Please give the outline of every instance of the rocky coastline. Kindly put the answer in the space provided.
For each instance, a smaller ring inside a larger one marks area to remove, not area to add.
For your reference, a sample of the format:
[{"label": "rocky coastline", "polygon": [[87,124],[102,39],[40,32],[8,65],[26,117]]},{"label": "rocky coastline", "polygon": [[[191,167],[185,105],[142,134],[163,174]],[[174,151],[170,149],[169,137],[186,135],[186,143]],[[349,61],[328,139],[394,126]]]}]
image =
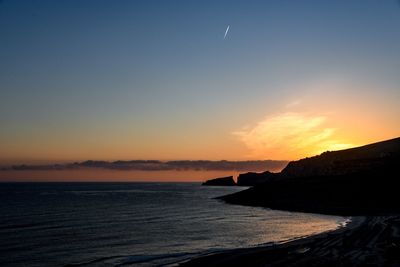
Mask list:
[{"label": "rocky coastline", "polygon": [[352,223],[345,227],[332,232],[321,234],[282,244],[253,248],[238,249],[201,257],[182,264],[182,266],[366,266],[400,266],[400,205],[398,205],[398,167],[400,163],[400,137],[390,140],[350,149],[323,153],[321,155],[292,162],[279,173],[274,174],[267,172],[242,175],[241,185],[244,181],[248,184],[255,182],[253,187],[233,194],[218,198],[232,204],[258,206],[275,209],[315,213],[351,216],[355,216]]}]

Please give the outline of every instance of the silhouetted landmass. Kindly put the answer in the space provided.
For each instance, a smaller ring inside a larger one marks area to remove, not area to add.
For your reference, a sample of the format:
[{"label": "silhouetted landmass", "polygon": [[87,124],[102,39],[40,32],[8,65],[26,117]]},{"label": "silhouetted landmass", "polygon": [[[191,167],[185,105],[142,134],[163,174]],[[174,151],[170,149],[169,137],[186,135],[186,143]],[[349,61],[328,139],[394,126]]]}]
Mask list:
[{"label": "silhouetted landmass", "polygon": [[219,161],[197,160],[166,161],[152,160],[136,160],[124,161],[120,160],[111,162],[109,161],[101,161],[87,160],[87,161],[64,164],[34,165],[15,165],[8,168],[5,167],[0,170],[70,170],[86,168],[92,168],[118,170],[137,170],[152,171],[175,170],[218,170],[225,171],[223,170],[240,171],[259,171],[267,169],[270,170],[279,170],[283,168],[287,165],[287,161],[268,160],[252,161],[229,161],[223,160]]},{"label": "silhouetted landmass", "polygon": [[212,179],[208,180],[201,185],[210,186],[235,186],[236,184],[233,178],[233,176],[227,176],[229,177],[224,177]]},{"label": "silhouetted landmass", "polygon": [[321,155],[292,162],[279,174],[273,175],[273,179],[268,179],[262,184],[237,193],[221,197],[225,201],[236,204],[262,206],[277,209],[297,211],[347,215],[366,214],[381,214],[400,211],[400,205],[398,205],[398,193],[400,157],[400,138],[394,139],[357,148],[325,153]]},{"label": "silhouetted landmass", "polygon": [[270,172],[271,171],[266,171],[261,173],[251,172],[240,174],[237,179],[237,185],[240,186],[251,186],[260,185],[266,182],[280,177],[279,174]]},{"label": "silhouetted landmass", "polygon": [[249,186],[253,186],[262,184],[266,182],[271,181],[289,178],[319,176],[328,176],[345,175],[358,172],[367,171],[383,167],[387,163],[386,159],[392,158],[399,154],[400,146],[399,138],[390,140],[355,148],[331,152],[329,151],[322,153],[321,155],[290,162],[280,173],[272,173],[268,171],[259,173],[255,172],[240,174],[238,178],[238,185]]},{"label": "silhouetted landmass", "polygon": [[392,160],[399,157],[400,153],[400,138],[393,139],[360,147],[337,151],[321,153],[321,155],[290,162],[281,172],[284,176],[291,177],[323,176],[326,175],[339,175],[355,173],[362,171],[366,171],[384,167]]}]

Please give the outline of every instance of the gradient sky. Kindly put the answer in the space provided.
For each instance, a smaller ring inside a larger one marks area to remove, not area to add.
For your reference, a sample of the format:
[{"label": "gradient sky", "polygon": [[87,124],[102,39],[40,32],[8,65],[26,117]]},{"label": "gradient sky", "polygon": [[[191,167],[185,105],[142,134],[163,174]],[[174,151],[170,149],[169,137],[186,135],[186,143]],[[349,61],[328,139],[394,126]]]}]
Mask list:
[{"label": "gradient sky", "polygon": [[[111,160],[116,159],[295,159],[324,151],[349,147],[400,136],[400,6],[397,0],[282,1],[266,1],[28,1],[2,0],[0,6],[0,162],[62,161],[93,159]],[[224,34],[228,24],[230,29],[225,39]]]}]

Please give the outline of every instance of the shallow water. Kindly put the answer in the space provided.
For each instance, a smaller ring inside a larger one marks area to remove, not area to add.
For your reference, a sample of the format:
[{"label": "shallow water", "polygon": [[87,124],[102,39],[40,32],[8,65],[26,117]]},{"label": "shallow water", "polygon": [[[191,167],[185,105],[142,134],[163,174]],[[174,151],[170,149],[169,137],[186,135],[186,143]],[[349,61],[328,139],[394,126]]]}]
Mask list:
[{"label": "shallow water", "polygon": [[88,266],[116,266],[122,264],[145,266],[162,265],[179,261],[203,254],[220,250],[260,245],[271,242],[279,242],[334,229],[347,221],[341,217],[277,211],[256,207],[239,206],[226,204],[213,198],[245,189],[240,187],[206,187],[196,183],[13,183],[7,184],[0,184],[0,266],[58,266],[88,264]]}]

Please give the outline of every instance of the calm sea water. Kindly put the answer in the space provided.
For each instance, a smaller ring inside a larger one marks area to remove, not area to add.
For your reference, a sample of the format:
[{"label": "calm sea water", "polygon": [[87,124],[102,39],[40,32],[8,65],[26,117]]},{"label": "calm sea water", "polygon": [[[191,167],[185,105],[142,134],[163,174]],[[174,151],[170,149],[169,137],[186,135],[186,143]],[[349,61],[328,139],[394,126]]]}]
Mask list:
[{"label": "calm sea water", "polygon": [[230,205],[214,199],[215,197],[235,192],[244,189],[237,187],[206,187],[196,183],[19,183],[9,184],[0,184],[0,266],[116,266],[120,265],[149,266],[167,265],[200,255],[226,249],[255,246],[271,242],[279,242],[337,228],[347,220],[341,217],[274,211],[262,208]]}]

